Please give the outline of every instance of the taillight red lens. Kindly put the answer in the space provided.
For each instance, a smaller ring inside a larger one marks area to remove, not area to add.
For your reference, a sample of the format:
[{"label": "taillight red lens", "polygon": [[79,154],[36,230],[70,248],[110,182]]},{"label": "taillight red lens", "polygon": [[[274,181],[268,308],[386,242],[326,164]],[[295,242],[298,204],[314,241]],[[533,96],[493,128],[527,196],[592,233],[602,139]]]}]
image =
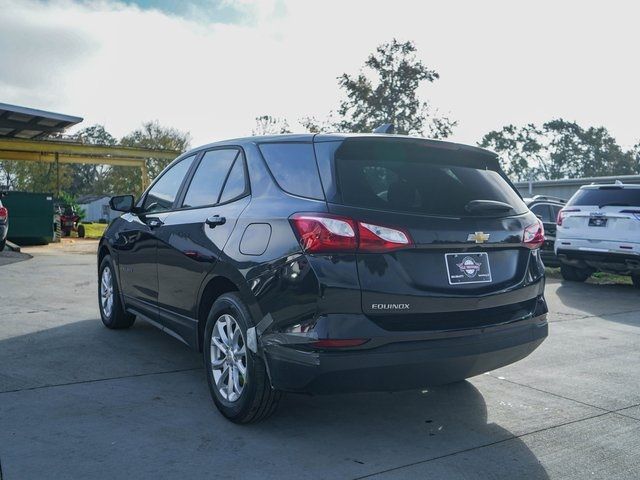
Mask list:
[{"label": "taillight red lens", "polygon": [[405,230],[356,221],[350,218],[321,213],[297,213],[290,218],[291,223],[304,250],[311,253],[320,252],[386,252],[408,247],[413,244],[409,233]]},{"label": "taillight red lens", "polygon": [[8,211],[6,207],[0,207],[0,221],[6,221],[6,220],[8,217]]},{"label": "taillight red lens", "polygon": [[353,220],[347,218],[326,214],[295,214],[290,219],[302,247],[306,252],[354,251],[357,247],[357,239],[355,226]]},{"label": "taillight red lens", "polygon": [[559,226],[562,226],[564,218],[565,217],[567,213],[581,211],[578,209],[561,209],[558,213],[556,220],[556,224]]},{"label": "taillight red lens", "polygon": [[523,240],[524,245],[529,248],[534,249],[538,248],[542,246],[545,240],[544,232],[544,228],[542,223],[539,219],[535,224],[529,226],[524,229]]},{"label": "taillight red lens", "polygon": [[391,251],[409,246],[412,242],[409,233],[405,231],[393,228],[376,225],[362,222],[358,222],[359,244],[359,250],[365,252],[378,252]]}]

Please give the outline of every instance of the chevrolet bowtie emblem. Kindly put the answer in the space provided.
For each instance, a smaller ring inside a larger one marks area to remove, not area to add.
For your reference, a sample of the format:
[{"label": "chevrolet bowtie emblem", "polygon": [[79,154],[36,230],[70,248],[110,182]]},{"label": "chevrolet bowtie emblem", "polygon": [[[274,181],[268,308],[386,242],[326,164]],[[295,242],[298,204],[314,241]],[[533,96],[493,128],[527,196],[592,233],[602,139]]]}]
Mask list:
[{"label": "chevrolet bowtie emblem", "polygon": [[486,234],[483,232],[476,232],[469,234],[467,238],[467,241],[473,241],[478,244],[484,243],[485,242],[489,240],[490,234]]}]

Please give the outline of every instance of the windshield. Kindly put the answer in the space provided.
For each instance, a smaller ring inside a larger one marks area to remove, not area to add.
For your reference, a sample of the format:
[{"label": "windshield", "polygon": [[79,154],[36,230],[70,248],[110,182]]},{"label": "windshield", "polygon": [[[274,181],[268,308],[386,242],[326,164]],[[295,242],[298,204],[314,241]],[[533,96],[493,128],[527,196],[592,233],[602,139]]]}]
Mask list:
[{"label": "windshield", "polygon": [[[526,212],[527,208],[518,195],[498,172],[481,166],[476,167],[460,161],[443,161],[442,154],[429,148],[423,148],[409,152],[392,144],[375,149],[365,149],[357,153],[353,147],[346,152],[337,149],[335,160],[337,182],[343,204],[358,207],[442,216],[512,215]],[[470,203],[484,200],[503,203],[506,208],[470,208]]]},{"label": "windshield", "polygon": [[581,189],[571,198],[567,204],[569,206],[632,206],[636,207],[640,206],[640,188],[604,187],[596,188]]}]

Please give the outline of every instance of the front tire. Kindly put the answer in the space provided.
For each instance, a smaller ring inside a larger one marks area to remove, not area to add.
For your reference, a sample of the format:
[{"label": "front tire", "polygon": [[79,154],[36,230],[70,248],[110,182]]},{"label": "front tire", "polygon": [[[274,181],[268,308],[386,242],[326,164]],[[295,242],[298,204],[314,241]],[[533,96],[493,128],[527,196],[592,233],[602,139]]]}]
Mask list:
[{"label": "front tire", "polygon": [[131,327],[135,320],[135,316],[126,312],[122,304],[114,269],[113,263],[109,255],[106,255],[100,263],[98,279],[98,294],[99,308],[103,324],[108,328],[113,329],[125,329]]},{"label": "front tire", "polygon": [[275,411],[282,394],[272,388],[262,359],[248,348],[246,343],[247,329],[252,327],[250,314],[237,293],[226,293],[216,300],[209,314],[205,328],[203,354],[208,385],[213,401],[220,412],[231,421],[239,424],[258,422],[270,416]]},{"label": "front tire", "polygon": [[591,272],[587,270],[579,268],[564,264],[562,264],[560,268],[561,274],[564,280],[571,281],[583,282],[587,280],[591,276]]}]

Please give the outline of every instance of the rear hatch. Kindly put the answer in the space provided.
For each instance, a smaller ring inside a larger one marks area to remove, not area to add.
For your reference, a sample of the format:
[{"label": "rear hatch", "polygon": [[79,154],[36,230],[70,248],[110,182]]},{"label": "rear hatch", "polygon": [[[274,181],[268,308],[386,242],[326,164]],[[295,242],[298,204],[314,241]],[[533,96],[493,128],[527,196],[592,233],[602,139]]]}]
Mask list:
[{"label": "rear hatch", "polygon": [[[316,150],[330,213],[351,218],[358,222],[389,228],[405,233],[410,243],[377,252],[357,252],[358,273],[362,291],[363,312],[371,315],[414,314],[476,310],[497,305],[489,298],[524,282],[533,250],[522,243],[525,228],[539,224],[500,170],[495,156],[484,150],[441,142],[391,137],[353,137],[331,146],[318,143]],[[506,296],[503,304],[510,302]]]},{"label": "rear hatch", "polygon": [[580,189],[571,199],[561,213],[562,238],[579,238],[593,242],[595,248],[599,242],[611,242],[636,243],[640,242],[640,187],[630,186],[606,185],[608,186],[590,186]]}]

